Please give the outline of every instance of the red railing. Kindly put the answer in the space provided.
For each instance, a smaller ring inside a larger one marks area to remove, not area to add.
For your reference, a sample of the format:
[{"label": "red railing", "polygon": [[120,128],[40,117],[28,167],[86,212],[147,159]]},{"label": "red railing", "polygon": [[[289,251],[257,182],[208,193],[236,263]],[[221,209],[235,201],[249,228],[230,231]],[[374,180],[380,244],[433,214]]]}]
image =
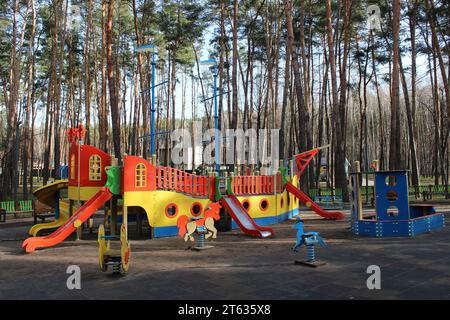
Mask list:
[{"label": "red railing", "polygon": [[[278,173],[275,181],[275,176],[234,176],[232,179],[232,187],[233,193],[237,195],[256,194],[273,194],[275,186],[276,186],[276,192],[281,193],[283,188],[282,184],[281,175]],[[276,185],[275,184],[276,180]]]},{"label": "red railing", "polygon": [[188,194],[196,196],[208,196],[210,189],[210,181],[209,177],[205,176],[199,176],[192,174],[173,168],[169,167],[165,167],[159,166],[156,170],[156,185],[157,189],[169,190]]},{"label": "red railing", "polygon": [[[162,190],[166,190],[178,192],[196,196],[211,196],[211,190],[214,190],[214,178],[206,176],[198,176],[173,168],[160,166],[156,168],[156,188]],[[283,189],[281,174],[279,173],[275,176],[268,176],[264,175],[260,176],[234,176],[231,180],[233,193],[237,195],[273,194],[275,189],[277,193],[281,193]]]},{"label": "red railing", "polygon": [[279,193],[283,192],[283,186],[282,177],[280,172],[277,172],[276,177],[276,181],[277,181],[276,185],[277,193]]}]

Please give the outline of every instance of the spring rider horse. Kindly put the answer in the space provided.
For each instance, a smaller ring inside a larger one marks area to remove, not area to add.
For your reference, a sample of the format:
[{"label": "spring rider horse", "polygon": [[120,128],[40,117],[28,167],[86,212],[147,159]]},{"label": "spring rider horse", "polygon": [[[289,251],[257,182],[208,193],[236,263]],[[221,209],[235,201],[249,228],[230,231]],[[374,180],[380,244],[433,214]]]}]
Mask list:
[{"label": "spring rider horse", "polygon": [[298,248],[299,248],[304,244],[307,249],[307,260],[305,261],[296,260],[295,263],[312,267],[318,267],[327,263],[315,259],[315,245],[319,244],[322,247],[326,247],[324,240],[320,236],[318,232],[304,232],[303,227],[303,221],[298,217],[296,222],[293,227],[297,232],[297,241],[295,245],[292,249],[294,252],[298,252]]},{"label": "spring rider horse", "polygon": [[214,220],[220,220],[220,214],[219,214],[221,206],[219,203],[211,203],[205,209],[203,218],[195,219],[191,220],[188,216],[184,215],[180,216],[177,221],[177,225],[179,230],[178,235],[181,237],[183,237],[185,242],[189,240],[194,241],[193,235],[197,232],[197,244],[193,249],[197,251],[212,248],[212,246],[205,246],[205,239],[217,239],[217,230],[214,225]]}]

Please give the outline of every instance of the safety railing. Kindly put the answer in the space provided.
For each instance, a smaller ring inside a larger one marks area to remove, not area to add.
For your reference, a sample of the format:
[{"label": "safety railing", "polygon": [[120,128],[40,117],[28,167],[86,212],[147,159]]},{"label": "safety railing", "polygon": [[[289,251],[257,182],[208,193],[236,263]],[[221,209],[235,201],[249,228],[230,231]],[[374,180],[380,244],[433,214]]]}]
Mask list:
[{"label": "safety railing", "polygon": [[196,196],[208,196],[210,189],[210,181],[209,177],[205,176],[199,176],[192,174],[188,173],[184,171],[169,167],[164,167],[160,166],[156,168],[156,185],[157,189],[173,191],[184,193]]},{"label": "safety railing", "polygon": [[258,194],[273,194],[276,187],[276,193],[281,193],[283,188],[282,180],[280,173],[275,176],[233,176],[231,182],[231,186],[233,193],[237,195]]}]

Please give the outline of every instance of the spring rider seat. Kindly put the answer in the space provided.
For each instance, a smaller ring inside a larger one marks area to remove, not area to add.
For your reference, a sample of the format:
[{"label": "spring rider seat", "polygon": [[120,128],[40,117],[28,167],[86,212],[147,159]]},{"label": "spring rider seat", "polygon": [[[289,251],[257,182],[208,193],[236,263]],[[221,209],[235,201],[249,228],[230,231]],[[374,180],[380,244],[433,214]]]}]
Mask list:
[{"label": "spring rider seat", "polygon": [[315,245],[319,245],[322,247],[326,247],[326,243],[324,241],[320,236],[318,232],[304,232],[303,227],[303,220],[302,221],[299,217],[293,227],[297,232],[297,241],[295,245],[292,249],[294,252],[298,252],[298,248],[299,248],[304,244],[307,249],[307,261],[296,260],[295,263],[312,267],[317,267],[327,264],[323,261],[316,260],[315,255]]},{"label": "spring rider seat", "polygon": [[[105,230],[103,225],[100,225],[98,231],[99,257],[99,265],[102,272],[106,272],[108,270],[108,266],[112,267],[113,274],[118,274],[125,273],[129,270],[131,252],[130,245],[128,241],[126,236],[127,232],[125,224],[122,224],[121,228],[120,237],[115,236],[111,236],[105,235]],[[120,240],[120,248],[117,250],[111,250],[111,240]]]},{"label": "spring rider seat", "polygon": [[214,225],[214,221],[218,221],[220,218],[220,214],[219,214],[221,206],[219,203],[210,203],[206,208],[204,212],[204,217],[197,217],[191,218],[186,215],[180,216],[177,221],[178,230],[178,235],[183,238],[186,243],[189,240],[194,241],[194,234],[198,235],[197,236],[197,243],[193,250],[200,251],[214,247],[205,244],[205,239],[216,239],[217,235],[217,230]]}]

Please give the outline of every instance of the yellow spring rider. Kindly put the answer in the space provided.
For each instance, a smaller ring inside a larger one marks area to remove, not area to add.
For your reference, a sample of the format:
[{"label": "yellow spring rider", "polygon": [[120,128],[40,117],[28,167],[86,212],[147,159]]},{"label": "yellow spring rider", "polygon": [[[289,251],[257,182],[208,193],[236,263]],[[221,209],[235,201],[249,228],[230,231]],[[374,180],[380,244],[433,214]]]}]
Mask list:
[{"label": "yellow spring rider", "polygon": [[111,239],[116,239],[116,236],[109,236],[105,235],[105,230],[104,225],[100,225],[98,231],[99,255],[99,264],[101,271],[106,272],[111,265],[114,274],[119,274],[122,272],[126,273],[128,271],[130,263],[131,250],[130,245],[127,239],[127,229],[125,224],[122,224],[120,234],[120,250],[111,250]]}]

